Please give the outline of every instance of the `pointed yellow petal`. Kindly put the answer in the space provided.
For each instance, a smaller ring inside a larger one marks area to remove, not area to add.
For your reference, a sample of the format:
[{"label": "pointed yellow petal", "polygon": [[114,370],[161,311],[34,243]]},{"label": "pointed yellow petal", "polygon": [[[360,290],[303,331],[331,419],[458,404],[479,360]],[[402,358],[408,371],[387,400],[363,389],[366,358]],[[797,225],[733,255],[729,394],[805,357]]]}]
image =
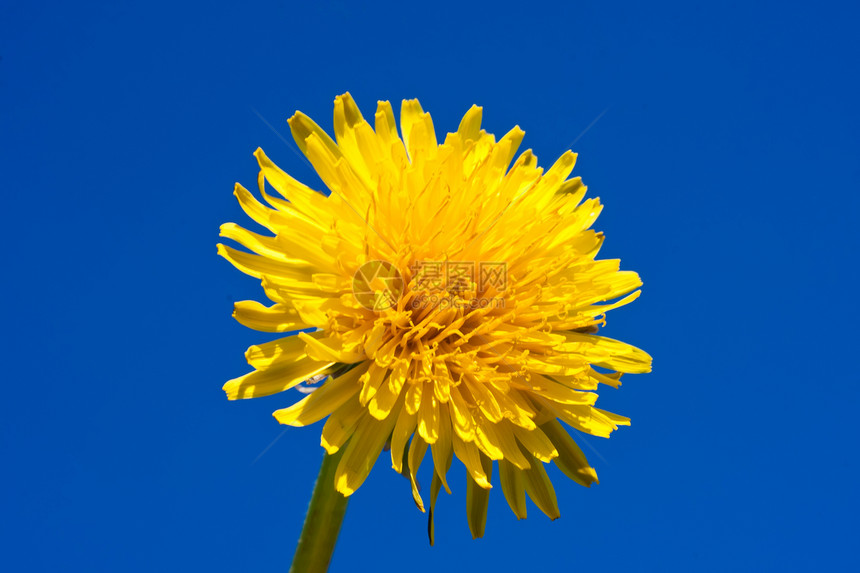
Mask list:
[{"label": "pointed yellow petal", "polygon": [[351,169],[364,181],[368,182],[372,179],[371,171],[376,169],[377,162],[381,160],[382,155],[378,140],[369,124],[365,121],[358,107],[350,94],[346,93],[335,98],[334,115],[334,128],[337,144],[347,161]]},{"label": "pointed yellow petal", "polygon": [[567,342],[559,347],[559,350],[582,353],[592,364],[619,372],[626,373],[645,373],[650,372],[652,359],[646,352],[626,343],[605,337],[571,332],[565,334]]},{"label": "pointed yellow petal", "polygon": [[396,424],[391,437],[391,456],[393,469],[399,473],[403,473],[403,461],[405,448],[416,426],[416,415],[410,413],[403,407],[399,412]]},{"label": "pointed yellow petal", "polygon": [[475,444],[481,452],[492,460],[499,460],[504,457],[503,453],[498,444],[498,439],[493,431],[493,424],[487,420],[483,420],[476,424],[476,433]]},{"label": "pointed yellow petal", "polygon": [[238,183],[236,183],[234,189],[234,194],[237,198],[243,210],[252,220],[274,232],[281,226],[289,224],[289,218],[275,210],[268,207],[259,202],[248,190]]},{"label": "pointed yellow petal", "polygon": [[437,498],[442,486],[442,481],[436,473],[432,480],[431,487],[430,508],[428,516],[428,533],[430,545],[433,546],[435,542],[435,527],[434,520],[435,506]]},{"label": "pointed yellow petal", "polygon": [[413,434],[408,454],[409,476],[412,488],[413,500],[420,511],[425,512],[424,504],[419,492],[419,488],[417,480],[417,473],[424,458],[428,445],[418,434]]},{"label": "pointed yellow petal", "polygon": [[538,428],[531,430],[527,430],[514,426],[510,427],[518,440],[530,455],[545,463],[547,463],[558,456],[558,452],[550,439]]},{"label": "pointed yellow petal", "polygon": [[608,438],[613,431],[617,429],[619,425],[629,425],[629,419],[621,416],[613,415],[609,416],[597,409],[589,406],[582,406],[553,403],[539,398],[546,407],[558,418],[566,423],[583,432],[600,437]]},{"label": "pointed yellow petal", "polygon": [[350,398],[344,404],[330,415],[323,427],[321,435],[321,445],[329,455],[336,453],[352,435],[359,421],[366,414],[366,410],[359,402],[357,396]]},{"label": "pointed yellow petal", "polygon": [[364,359],[365,356],[363,351],[350,351],[344,348],[342,339],[334,337],[318,338],[303,332],[296,335],[307,343],[307,349],[308,355],[320,360],[330,360],[334,362],[349,363],[354,363]]},{"label": "pointed yellow petal", "polygon": [[309,328],[311,325],[304,323],[295,309],[281,303],[267,307],[255,301],[239,301],[234,304],[233,316],[240,324],[253,329],[268,332],[275,332],[280,333]]},{"label": "pointed yellow petal", "polygon": [[[467,517],[471,534],[474,539],[483,537],[485,530],[487,515],[489,496],[489,491],[470,478],[467,482],[467,492],[466,496],[467,510]],[[488,476],[492,476],[492,461],[481,454],[480,462],[484,474]]]},{"label": "pointed yellow petal", "polygon": [[348,92],[335,98],[334,113],[334,129],[336,138],[339,146],[342,145],[342,142],[349,139],[348,132],[365,121],[351,94]]},{"label": "pointed yellow petal", "polygon": [[297,426],[305,426],[316,422],[328,416],[356,394],[359,390],[358,378],[368,366],[364,364],[352,369],[337,378],[327,381],[302,400],[290,407],[277,410],[272,415],[282,424]]},{"label": "pointed yellow petal", "polygon": [[422,396],[421,403],[418,412],[418,432],[428,444],[434,444],[437,440],[440,432],[439,425],[439,418],[440,418],[438,401],[432,390],[432,383],[426,383]]},{"label": "pointed yellow petal", "polygon": [[470,140],[474,141],[479,138],[482,116],[482,108],[474,104],[464,116],[460,123],[457,133],[464,143]]},{"label": "pointed yellow petal", "polygon": [[391,411],[396,400],[400,395],[406,380],[406,374],[407,364],[403,362],[395,365],[388,377],[385,384],[382,384],[368,404],[368,408],[371,414],[378,419],[384,419]]},{"label": "pointed yellow petal", "polygon": [[294,265],[272,260],[266,257],[243,252],[222,244],[217,244],[217,253],[233,264],[236,268],[245,273],[256,278],[262,278],[266,275],[292,281],[310,281],[311,275],[307,269],[303,269]]},{"label": "pointed yellow petal", "polygon": [[453,423],[453,428],[459,438],[464,441],[473,441],[475,436],[474,423],[473,418],[468,406],[457,387],[451,387],[451,399],[449,402],[449,409],[450,417]]},{"label": "pointed yellow petal", "polygon": [[553,461],[564,474],[574,481],[586,487],[598,482],[596,471],[589,465],[585,456],[573,439],[556,419],[540,426],[541,430],[546,434],[558,450],[558,456]]},{"label": "pointed yellow petal", "polygon": [[253,153],[257,159],[262,175],[271,185],[275,190],[302,212],[316,219],[326,219],[326,196],[300,183],[282,170],[268,158],[260,147]]},{"label": "pointed yellow petal", "polygon": [[[256,369],[264,369],[276,363],[287,361],[296,361],[300,359],[307,358],[306,345],[302,339],[297,336],[288,336],[265,343],[249,347],[245,352],[245,356],[247,363]],[[322,335],[322,332],[315,332],[307,335],[311,337],[318,337]]]},{"label": "pointed yellow petal", "polygon": [[549,518],[553,520],[557,519],[560,515],[557,504],[555,492],[551,482],[542,464],[535,463],[529,470],[524,471],[526,492],[532,500]]},{"label": "pointed yellow petal", "polygon": [[383,421],[377,420],[369,415],[365,415],[359,423],[345,450],[336,470],[335,485],[336,489],[345,496],[349,496],[356,491],[367,478],[394,426],[394,418],[390,417]]},{"label": "pointed yellow petal", "polygon": [[412,100],[403,100],[401,110],[401,128],[403,139],[411,161],[415,163],[422,153],[435,153],[437,142],[431,116],[424,112],[416,98]]},{"label": "pointed yellow petal", "polygon": [[258,370],[231,380],[224,384],[223,388],[229,400],[251,398],[269,395],[281,392],[291,388],[305,380],[328,370],[335,363],[331,362],[319,362],[306,357],[293,361],[280,362],[264,370]]},{"label": "pointed yellow petal", "polygon": [[431,446],[431,451],[436,475],[448,494],[452,493],[446,481],[446,474],[452,463],[453,453],[451,421],[450,421],[447,408],[442,407],[439,412],[440,416],[439,421],[439,431],[437,439]]},{"label": "pointed yellow petal", "polygon": [[525,488],[525,478],[522,471],[506,460],[499,460],[499,472],[501,488],[510,507],[518,519],[525,519],[527,515]]},{"label": "pointed yellow petal", "polygon": [[375,362],[371,362],[370,366],[366,373],[361,377],[361,393],[359,398],[361,403],[366,406],[370,400],[376,393],[380,387],[384,385],[386,377],[389,373],[389,369],[378,366]]},{"label": "pointed yellow petal", "polygon": [[312,134],[317,136],[322,143],[326,146],[331,153],[340,158],[341,153],[335,142],[330,138],[328,134],[306,115],[301,112],[296,112],[288,121],[292,135],[295,141],[302,153],[307,153],[307,148],[306,141]]},{"label": "pointed yellow petal", "polygon": [[475,444],[470,442],[463,442],[459,437],[455,435],[452,440],[452,445],[456,456],[465,466],[472,479],[481,487],[487,489],[491,489],[489,478],[482,465],[481,460],[482,455]]},{"label": "pointed yellow petal", "polygon": [[[504,459],[508,461],[520,469],[524,470],[529,468],[531,464],[529,457],[524,456],[515,438],[514,429],[514,425],[507,421],[502,422],[504,423],[495,426],[487,424],[487,429],[491,438],[498,446],[502,453]],[[521,431],[528,432],[526,430]]]},{"label": "pointed yellow petal", "polygon": [[412,414],[417,414],[422,401],[423,382],[418,382],[411,381],[405,395],[405,408]]},{"label": "pointed yellow petal", "polygon": [[500,159],[506,170],[515,155],[524,137],[525,133],[519,126],[516,126],[502,137],[499,142],[500,147],[501,145],[507,151]]}]

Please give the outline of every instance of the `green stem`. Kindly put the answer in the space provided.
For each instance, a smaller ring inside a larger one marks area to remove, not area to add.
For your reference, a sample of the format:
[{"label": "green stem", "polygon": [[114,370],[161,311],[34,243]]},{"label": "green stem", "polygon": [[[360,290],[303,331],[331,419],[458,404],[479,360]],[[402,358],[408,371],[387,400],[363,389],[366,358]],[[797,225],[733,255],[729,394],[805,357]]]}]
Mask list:
[{"label": "green stem", "polygon": [[328,569],[348,503],[348,499],[334,489],[336,469],[345,448],[341,449],[333,455],[324,455],[323,460],[308,509],[303,528],[289,573],[325,573]]}]

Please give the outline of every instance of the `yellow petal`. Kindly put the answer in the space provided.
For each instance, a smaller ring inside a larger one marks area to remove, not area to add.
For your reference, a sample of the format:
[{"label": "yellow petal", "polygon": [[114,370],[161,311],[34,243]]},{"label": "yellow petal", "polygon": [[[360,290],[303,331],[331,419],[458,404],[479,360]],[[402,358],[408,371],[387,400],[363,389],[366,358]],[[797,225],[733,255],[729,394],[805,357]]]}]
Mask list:
[{"label": "yellow petal", "polygon": [[553,443],[545,434],[541,429],[526,430],[519,427],[512,426],[511,428],[518,440],[530,455],[545,463],[547,463],[558,456],[558,452]]},{"label": "yellow petal", "polygon": [[231,380],[224,384],[223,388],[229,400],[251,398],[269,395],[285,391],[310,378],[326,371],[335,364],[331,362],[320,362],[306,358],[290,362],[286,360],[264,370],[258,370]]},{"label": "yellow petal", "polygon": [[336,470],[335,483],[336,489],[345,496],[349,496],[356,491],[367,478],[394,426],[394,417],[390,417],[385,420],[377,420],[369,415],[365,415],[359,422],[357,427],[347,446]]},{"label": "yellow petal", "polygon": [[375,362],[372,362],[367,372],[361,377],[361,393],[359,397],[361,403],[366,406],[370,400],[376,393],[379,388],[384,384],[386,376],[389,374],[389,369],[378,366]]},{"label": "yellow petal", "polygon": [[337,144],[350,166],[362,180],[369,182],[371,175],[371,169],[375,169],[377,163],[381,158],[381,149],[372,128],[364,119],[359,109],[349,92],[335,98],[334,115],[334,128]]},{"label": "yellow petal", "polygon": [[399,473],[403,473],[403,461],[405,448],[415,428],[417,422],[415,414],[410,414],[404,407],[399,411],[396,424],[391,437],[391,456],[393,469]]},{"label": "yellow petal", "polygon": [[549,518],[553,520],[557,519],[560,515],[557,504],[555,492],[551,482],[542,464],[535,463],[530,469],[524,471],[526,492],[532,500]]},{"label": "yellow petal", "polygon": [[395,365],[391,371],[385,383],[380,386],[368,404],[368,409],[372,415],[378,419],[383,419],[389,415],[397,399],[400,395],[406,380],[406,362]]},{"label": "yellow petal", "polygon": [[[418,432],[428,444],[434,444],[438,438],[439,434],[439,406],[438,401],[431,388],[425,387],[422,395],[421,404],[418,411]],[[427,383],[429,386],[433,383]]]},{"label": "yellow petal", "polygon": [[290,407],[276,410],[273,414],[279,423],[294,426],[305,426],[316,422],[328,416],[336,410],[359,391],[358,379],[368,366],[364,364],[352,369],[337,378],[327,381],[302,400]]},{"label": "yellow petal", "polygon": [[453,428],[458,437],[462,440],[468,442],[473,441],[475,436],[474,423],[472,415],[467,404],[461,395],[458,387],[451,387],[451,399],[449,402],[449,409],[450,417],[453,423]]},{"label": "yellow petal", "polygon": [[[482,485],[469,478],[467,481],[467,492],[466,496],[467,510],[467,517],[469,526],[473,539],[483,537],[485,530],[487,515],[489,496],[489,491]],[[492,475],[492,461],[481,454],[480,461],[482,472],[489,477]]]},{"label": "yellow petal", "polygon": [[557,420],[553,420],[540,426],[541,430],[550,438],[558,451],[558,456],[553,461],[564,474],[574,481],[586,487],[598,482],[596,471],[591,467],[582,451]]},{"label": "yellow petal", "polygon": [[226,223],[221,226],[219,236],[233,240],[239,243],[243,246],[258,254],[273,260],[291,265],[306,270],[311,266],[305,261],[287,256],[283,246],[275,237],[267,237],[247,230],[233,223]]},{"label": "yellow petal", "polygon": [[527,387],[529,391],[555,402],[566,404],[593,405],[598,397],[596,393],[578,391],[563,385],[550,378],[537,374],[533,374]]},{"label": "yellow petal", "polygon": [[417,473],[424,458],[428,445],[418,434],[413,434],[408,454],[409,476],[412,488],[413,500],[421,512],[425,511],[422,499],[419,492],[419,488],[417,480]]},{"label": "yellow petal", "polygon": [[629,425],[629,419],[615,415],[609,416],[597,409],[589,406],[583,406],[552,403],[543,399],[539,399],[555,416],[566,423],[583,432],[600,437],[608,438],[612,431],[616,430],[619,424],[624,425]]},{"label": "yellow petal", "polygon": [[504,459],[511,463],[520,469],[528,469],[531,463],[527,456],[524,456],[516,440],[512,423],[506,421],[501,424],[493,426],[487,423],[486,428],[488,434],[498,447],[502,454]]},{"label": "yellow petal", "polygon": [[277,192],[293,204],[293,206],[313,220],[324,221],[328,219],[326,204],[326,196],[302,184],[283,171],[268,158],[262,149],[258,148],[254,154],[257,159],[261,173]]},{"label": "yellow petal", "polygon": [[411,161],[416,162],[422,153],[435,153],[437,142],[432,121],[429,114],[424,113],[417,99],[403,100],[401,110],[401,128],[403,139]]},{"label": "yellow petal", "polygon": [[252,220],[274,232],[280,227],[288,225],[290,221],[288,217],[275,210],[269,208],[261,203],[246,189],[237,182],[234,188],[234,194],[237,198],[243,210]]},{"label": "yellow petal", "polygon": [[330,415],[323,427],[321,435],[321,445],[329,455],[337,452],[352,435],[360,419],[365,416],[366,411],[359,401],[356,395],[347,400],[344,404]]},{"label": "yellow petal", "polygon": [[304,323],[295,309],[281,303],[267,307],[255,301],[241,301],[234,304],[233,316],[240,324],[253,329],[266,332],[276,332],[280,333],[309,328],[311,325]]},{"label": "yellow petal", "polygon": [[417,414],[422,401],[423,382],[410,381],[410,383],[405,395],[405,407],[409,412],[411,414]]},{"label": "yellow petal", "polygon": [[437,474],[434,474],[431,484],[430,510],[428,516],[428,533],[430,545],[433,546],[435,542],[435,527],[434,520],[435,506],[437,498],[442,486],[442,481]]},{"label": "yellow petal", "polygon": [[[245,356],[247,363],[256,369],[261,370],[280,362],[301,360],[308,357],[305,343],[299,336],[288,336],[265,343],[251,346],[246,351]],[[316,332],[305,335],[312,338],[322,336],[324,332]],[[312,356],[311,359],[317,360]]]},{"label": "yellow petal", "polygon": [[588,358],[594,365],[625,373],[645,373],[650,372],[652,359],[646,352],[626,343],[605,337],[571,332],[565,334],[567,342],[559,347],[559,350],[577,352]]},{"label": "yellow petal", "polygon": [[451,465],[453,456],[452,435],[451,422],[448,416],[448,408],[442,407],[439,412],[439,431],[437,439],[431,446],[431,451],[436,475],[448,494],[452,493],[446,481],[446,474]]},{"label": "yellow petal", "polygon": [[334,156],[340,157],[341,153],[335,142],[330,138],[328,134],[306,115],[301,112],[296,112],[288,121],[293,136],[295,141],[302,153],[307,153],[306,141],[312,134],[318,137]]},{"label": "yellow petal", "polygon": [[460,123],[457,133],[464,143],[470,140],[474,141],[479,138],[482,116],[482,108],[474,104],[464,116]]},{"label": "yellow petal", "polygon": [[261,278],[265,275],[272,277],[279,277],[287,280],[298,281],[310,281],[311,275],[307,269],[303,269],[297,266],[277,261],[261,256],[243,252],[222,244],[217,244],[217,253],[226,259],[241,271],[256,278]]},{"label": "yellow petal", "polygon": [[[408,163],[406,152],[402,141],[398,135],[397,130],[397,125],[391,104],[387,101],[379,101],[375,117],[375,130],[383,155],[387,157],[388,165],[394,170],[398,171]],[[395,194],[392,199],[393,201],[397,198]]]},{"label": "yellow petal", "polygon": [[354,363],[364,359],[365,356],[363,351],[350,351],[344,347],[341,339],[333,337],[318,338],[303,332],[296,335],[300,338],[307,344],[307,349],[308,355],[319,360],[330,360],[334,362],[349,363]]},{"label": "yellow petal", "polygon": [[524,137],[525,133],[519,126],[516,126],[512,129],[499,140],[499,145],[506,150],[504,154],[500,159],[506,170],[515,155]]},{"label": "yellow petal", "polygon": [[498,444],[498,439],[493,431],[493,424],[485,419],[476,424],[476,435],[474,443],[482,453],[492,460],[499,460],[504,457],[503,452]]},{"label": "yellow petal", "polygon": [[452,445],[456,456],[465,466],[472,479],[481,487],[487,489],[491,488],[489,477],[482,465],[481,460],[482,455],[474,443],[462,441],[459,437],[455,435],[452,440]]},{"label": "yellow petal", "polygon": [[525,519],[527,515],[525,488],[525,478],[522,471],[506,460],[499,460],[499,472],[501,488],[510,507],[518,519]]}]

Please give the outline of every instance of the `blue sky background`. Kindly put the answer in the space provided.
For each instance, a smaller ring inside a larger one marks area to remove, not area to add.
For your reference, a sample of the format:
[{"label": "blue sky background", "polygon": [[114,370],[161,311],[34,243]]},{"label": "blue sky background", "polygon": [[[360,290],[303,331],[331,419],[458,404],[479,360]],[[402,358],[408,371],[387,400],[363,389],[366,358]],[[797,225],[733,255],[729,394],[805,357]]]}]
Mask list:
[{"label": "blue sky background", "polygon": [[607,441],[590,437],[585,448],[602,481],[588,491],[552,472],[563,517],[552,523],[531,505],[529,519],[518,522],[496,489],[484,540],[471,541],[465,517],[465,471],[454,465],[451,497],[439,498],[436,547],[427,546],[426,517],[413,508],[408,485],[383,459],[351,502],[331,571],[602,570],[652,571],[801,570],[858,568],[857,427],[857,230],[860,172],[857,7],[845,3],[487,3],[379,4],[372,8],[344,2],[227,4],[18,2],[0,5],[0,118],[4,248],[2,375],[7,392],[0,404],[0,544],[4,571],[260,571],[287,570],[320,460],[319,427],[291,429],[260,458],[259,454],[283,431],[269,414],[298,398],[291,394],[231,404],[220,389],[224,381],[245,372],[244,349],[266,338],[231,320],[232,301],[263,297],[258,284],[215,255],[218,227],[224,221],[247,222],[231,193],[234,181],[255,185],[257,145],[296,177],[317,186],[315,174],[251,110],[288,136],[285,119],[299,108],[330,128],[333,98],[348,89],[368,115],[378,99],[419,98],[441,134],[454,129],[471,103],[484,105],[485,127],[498,135],[519,123],[543,165],[548,165],[599,116],[572,148],[580,154],[576,171],[607,206],[596,227],[607,234],[603,257],[619,257],[645,279],[644,294],[635,304],[610,313],[606,334],[642,346],[655,357],[654,373],[601,392],[600,405],[634,419]]}]

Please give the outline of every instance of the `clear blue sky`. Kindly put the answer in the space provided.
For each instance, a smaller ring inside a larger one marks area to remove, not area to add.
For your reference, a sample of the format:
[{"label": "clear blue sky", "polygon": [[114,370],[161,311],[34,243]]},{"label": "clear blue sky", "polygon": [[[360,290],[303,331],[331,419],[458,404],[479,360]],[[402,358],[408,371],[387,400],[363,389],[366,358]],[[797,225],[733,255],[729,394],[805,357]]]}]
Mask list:
[{"label": "clear blue sky", "polygon": [[367,111],[380,99],[420,98],[441,133],[452,130],[472,103],[483,105],[486,128],[500,135],[518,123],[542,164],[548,165],[599,116],[576,144],[578,173],[607,206],[596,227],[607,234],[603,256],[618,257],[645,279],[642,299],[610,314],[606,334],[642,346],[655,357],[654,372],[601,392],[600,405],[634,420],[608,440],[588,439],[601,484],[587,491],[553,473],[563,517],[551,523],[531,505],[528,521],[517,521],[496,489],[484,540],[471,541],[465,517],[465,471],[455,465],[452,495],[439,498],[436,547],[428,547],[425,518],[412,505],[408,484],[381,461],[351,503],[331,571],[595,571],[847,570],[858,567],[857,426],[857,230],[860,172],[857,7],[844,3],[490,3],[474,9],[467,2],[377,5],[325,2],[242,4],[4,2],[0,8],[0,172],[3,190],[3,399],[0,403],[0,550],[6,571],[286,571],[320,460],[319,427],[291,429],[258,460],[259,455],[282,431],[270,414],[296,395],[228,403],[220,386],[245,371],[244,349],[265,338],[231,320],[232,301],[263,297],[258,283],[215,256],[219,224],[246,221],[231,193],[234,181],[255,185],[257,145],[295,176],[317,186],[316,176],[252,111],[287,135],[286,118],[299,108],[329,128],[334,96],[348,90]]}]

